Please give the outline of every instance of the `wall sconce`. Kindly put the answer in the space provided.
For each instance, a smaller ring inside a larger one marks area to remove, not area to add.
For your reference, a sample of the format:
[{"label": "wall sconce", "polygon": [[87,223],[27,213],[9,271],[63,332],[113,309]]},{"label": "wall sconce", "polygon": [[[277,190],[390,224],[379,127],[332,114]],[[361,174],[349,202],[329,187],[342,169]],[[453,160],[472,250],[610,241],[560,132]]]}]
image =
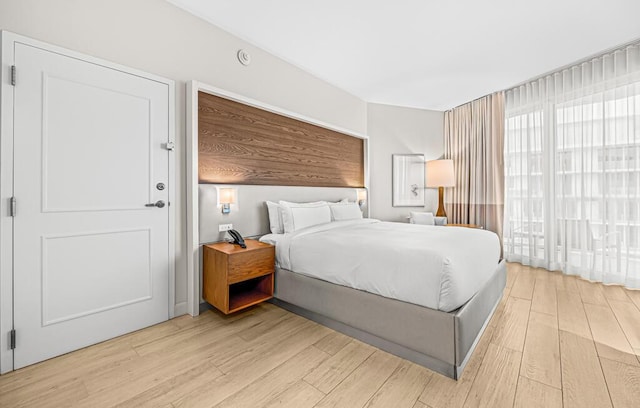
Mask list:
[{"label": "wall sconce", "polygon": [[230,205],[236,203],[236,188],[219,188],[219,201],[222,206],[222,214],[228,214],[232,211]]},{"label": "wall sconce", "polygon": [[358,189],[357,192],[357,202],[360,208],[362,208],[364,205],[367,199],[367,190],[365,189]]}]

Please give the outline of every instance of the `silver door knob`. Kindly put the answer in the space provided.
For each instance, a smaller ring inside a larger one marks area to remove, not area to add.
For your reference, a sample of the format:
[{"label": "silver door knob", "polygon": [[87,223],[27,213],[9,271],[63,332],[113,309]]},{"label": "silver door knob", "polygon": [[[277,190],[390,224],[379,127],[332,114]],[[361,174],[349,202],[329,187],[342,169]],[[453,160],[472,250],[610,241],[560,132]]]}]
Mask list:
[{"label": "silver door knob", "polygon": [[146,207],[155,207],[162,208],[165,206],[165,202],[161,200],[156,201],[158,202],[145,204]]}]

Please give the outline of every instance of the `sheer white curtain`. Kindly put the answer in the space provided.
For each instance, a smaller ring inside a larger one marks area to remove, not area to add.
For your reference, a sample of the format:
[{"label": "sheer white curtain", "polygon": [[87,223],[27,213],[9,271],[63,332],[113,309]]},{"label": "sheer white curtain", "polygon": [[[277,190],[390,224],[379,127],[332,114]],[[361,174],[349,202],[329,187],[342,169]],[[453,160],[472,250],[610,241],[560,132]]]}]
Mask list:
[{"label": "sheer white curtain", "polygon": [[634,44],[507,91],[505,103],[505,205],[504,252],[507,260],[577,275],[590,280],[623,284],[631,288],[640,288],[640,44]]}]

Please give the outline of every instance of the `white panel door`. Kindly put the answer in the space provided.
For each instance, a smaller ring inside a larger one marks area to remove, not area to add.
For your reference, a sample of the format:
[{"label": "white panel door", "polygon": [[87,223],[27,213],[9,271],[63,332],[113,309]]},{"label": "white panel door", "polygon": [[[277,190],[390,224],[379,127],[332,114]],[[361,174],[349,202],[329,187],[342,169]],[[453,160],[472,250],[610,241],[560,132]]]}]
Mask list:
[{"label": "white panel door", "polygon": [[24,44],[15,44],[15,62],[19,75],[14,94],[14,194],[17,203],[14,224],[14,327],[16,331],[15,369],[166,320],[169,309],[169,214],[167,206],[145,206],[162,200],[167,205],[169,181],[168,152],[164,147],[168,140],[169,106],[169,85]]}]

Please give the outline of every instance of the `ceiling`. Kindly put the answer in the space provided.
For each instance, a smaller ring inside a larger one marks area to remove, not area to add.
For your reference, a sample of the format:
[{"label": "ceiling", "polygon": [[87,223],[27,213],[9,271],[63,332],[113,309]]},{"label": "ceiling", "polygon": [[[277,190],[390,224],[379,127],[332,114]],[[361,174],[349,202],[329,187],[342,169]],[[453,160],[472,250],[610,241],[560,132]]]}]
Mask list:
[{"label": "ceiling", "polygon": [[503,89],[610,48],[640,38],[640,0],[448,0],[306,0],[168,0],[172,3],[340,88],[369,102],[437,110],[446,110],[484,95]]}]

